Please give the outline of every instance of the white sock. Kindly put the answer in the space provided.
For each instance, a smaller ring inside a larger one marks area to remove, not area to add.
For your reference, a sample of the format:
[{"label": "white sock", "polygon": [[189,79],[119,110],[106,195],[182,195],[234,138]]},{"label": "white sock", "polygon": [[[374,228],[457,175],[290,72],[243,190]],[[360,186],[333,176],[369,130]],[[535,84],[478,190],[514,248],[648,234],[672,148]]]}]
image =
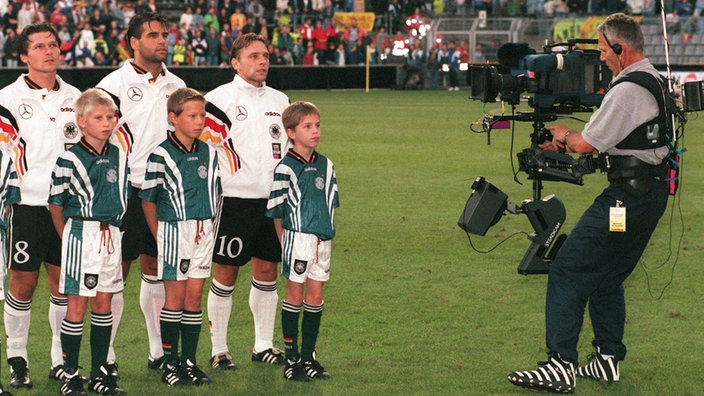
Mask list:
[{"label": "white sock", "polygon": [[50,303],[48,313],[49,322],[52,333],[51,362],[52,367],[63,364],[63,358],[61,340],[61,324],[66,316],[68,301],[68,297],[57,297],[53,295],[50,295]]},{"label": "white sock", "polygon": [[213,278],[208,295],[207,302],[207,312],[209,323],[211,338],[211,357],[221,353],[228,352],[227,339],[227,332],[232,306],[232,296],[235,286],[225,286]]},{"label": "white sock", "polygon": [[276,286],[276,281],[260,281],[252,279],[249,299],[249,303],[253,316],[254,321],[255,339],[254,352],[258,353],[273,347],[274,326],[278,307],[278,296]]},{"label": "white sock", "polygon": [[21,301],[14,298],[8,290],[4,308],[4,325],[7,337],[7,358],[17,357],[21,357],[28,360],[27,349],[27,342],[31,317],[31,300],[27,301]]},{"label": "white sock", "polygon": [[124,297],[123,292],[113,294],[111,302],[112,320],[112,329],[110,343],[107,358],[107,362],[112,362],[116,361],[116,357],[114,349],[114,342],[123,312],[124,304]]},{"label": "white sock", "polygon": [[163,356],[160,325],[160,313],[165,301],[165,294],[163,282],[159,281],[156,276],[141,274],[142,281],[140,289],[140,305],[145,318],[149,342],[149,354],[152,359],[157,359]]}]

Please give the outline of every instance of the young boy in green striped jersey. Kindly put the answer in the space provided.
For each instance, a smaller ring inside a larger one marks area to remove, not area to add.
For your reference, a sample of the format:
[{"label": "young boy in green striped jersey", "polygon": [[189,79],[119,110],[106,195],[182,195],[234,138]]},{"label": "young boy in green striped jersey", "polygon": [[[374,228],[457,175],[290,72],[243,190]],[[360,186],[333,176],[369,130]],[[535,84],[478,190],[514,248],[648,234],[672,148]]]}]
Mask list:
[{"label": "young boy in green striped jersey", "polygon": [[[140,196],[147,223],[157,242],[158,256],[158,278],[164,282],[165,292],[165,303],[160,314],[161,335],[164,352],[164,372],[161,380],[170,386],[181,385],[203,385],[210,382],[209,377],[196,366],[196,354],[202,323],[201,296],[205,280],[210,277],[211,262],[215,239],[214,219],[221,188],[218,172],[218,159],[215,149],[198,139],[203,129],[205,121],[205,98],[199,92],[189,88],[181,88],[171,93],[167,102],[168,118],[176,130],[150,154]],[[182,344],[180,360],[178,354],[179,337]]]},{"label": "young boy in green striped jersey", "polygon": [[66,316],[61,325],[61,340],[64,358],[65,378],[61,388],[61,395],[84,395],[83,378],[79,373],[79,354],[85,314],[89,298],[91,299],[91,329],[90,333],[91,363],[89,390],[101,394],[115,395],[123,393],[116,383],[117,378],[110,374],[105,367],[112,327],[111,299],[114,293],[120,292],[123,288],[121,261],[121,234],[119,229],[126,207],[129,188],[126,153],[108,141],[115,126],[116,106],[108,94],[98,89],[88,89],[75,100],[76,121],[83,133],[81,140],[58,158],[52,174],[52,181],[48,203],[53,223],[62,240],[61,275],[59,281],[59,291],[68,296],[68,306]]},{"label": "young boy in green striped jersey", "polygon": [[[315,151],[320,139],[320,111],[311,103],[299,101],[290,105],[282,114],[282,121],[293,146],[275,169],[273,187],[268,201],[266,216],[273,218],[277,232],[282,242],[282,273],[287,279],[286,297],[282,304],[282,327],[287,363],[283,373],[286,380],[305,381],[312,379],[328,379],[332,377],[316,359],[315,349],[323,307],[323,284],[329,280],[331,241],[335,234],[334,221],[334,210],[339,206],[336,179],[333,165],[330,160]],[[303,308],[303,315],[301,323],[301,348],[299,353],[298,342],[299,317]]]}]

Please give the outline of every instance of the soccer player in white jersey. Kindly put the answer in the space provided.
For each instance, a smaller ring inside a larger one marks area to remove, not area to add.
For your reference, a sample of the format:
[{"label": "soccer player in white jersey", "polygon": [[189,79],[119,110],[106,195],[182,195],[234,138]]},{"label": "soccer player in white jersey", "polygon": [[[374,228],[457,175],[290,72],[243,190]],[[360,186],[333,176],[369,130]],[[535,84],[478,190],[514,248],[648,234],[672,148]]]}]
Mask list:
[{"label": "soccer player in white jersey", "polygon": [[[164,284],[157,278],[156,244],[144,218],[139,194],[144,178],[147,157],[157,145],[166,139],[167,132],[173,128],[168,124],[166,104],[168,96],[177,89],[186,86],[182,80],[167,70],[164,64],[167,54],[167,20],[162,15],[149,11],[139,13],[132,18],[128,27],[127,39],[135,57],[125,62],[123,66],[106,76],[97,86],[109,93],[119,108],[118,128],[115,137],[128,154],[132,189],[128,206],[121,229],[124,233],[122,245],[124,279],[127,279],[131,262],[139,257],[141,270],[140,305],[145,318],[149,342],[148,368],[160,370],[163,359],[163,351],[160,332],[159,315],[164,303]],[[113,333],[108,359],[110,363],[107,367],[116,375],[115,353],[112,345],[122,314],[124,304],[122,293],[117,293],[112,300],[113,324]]]},{"label": "soccer player in white jersey", "polygon": [[277,281],[277,264],[281,259],[281,249],[272,220],[264,216],[275,167],[291,145],[282,124],[281,115],[290,102],[286,95],[266,85],[269,63],[269,54],[266,41],[259,35],[248,33],[238,37],[233,44],[231,52],[231,64],[236,74],[233,81],[223,85],[206,94],[206,126],[201,139],[212,142],[217,146],[221,167],[223,198],[218,219],[218,230],[213,256],[214,274],[208,297],[207,308],[212,340],[211,365],[216,368],[233,370],[236,366],[227,346],[227,330],[232,304],[232,297],[239,268],[252,260],[252,277],[249,301],[254,320],[255,342],[251,357],[252,361],[273,364],[284,364],[284,354],[273,346],[274,325],[278,306]]},{"label": "soccer player in white jersey", "polygon": [[21,201],[11,207],[8,238],[9,289],[4,308],[4,325],[7,338],[7,351],[11,374],[10,386],[31,388],[33,384],[29,376],[27,348],[33,294],[38,282],[40,265],[44,261],[50,293],[49,320],[52,334],[50,378],[62,379],[63,362],[59,330],[66,313],[67,300],[58,290],[61,254],[61,242],[46,208],[53,166],[57,158],[69,147],[79,141],[80,135],[75,119],[73,100],[80,94],[79,90],[63,81],[56,73],[60,60],[59,37],[53,26],[47,22],[27,26],[19,37],[19,51],[21,60],[27,64],[28,72],[0,91],[0,129],[14,156],[14,162],[20,182]]}]

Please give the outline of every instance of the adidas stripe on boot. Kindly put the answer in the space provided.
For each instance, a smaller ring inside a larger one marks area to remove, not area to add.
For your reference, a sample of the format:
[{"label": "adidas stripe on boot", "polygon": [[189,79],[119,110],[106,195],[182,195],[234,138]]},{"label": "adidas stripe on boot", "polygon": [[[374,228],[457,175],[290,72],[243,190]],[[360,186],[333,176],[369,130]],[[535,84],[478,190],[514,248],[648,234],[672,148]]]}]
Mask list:
[{"label": "adidas stripe on boot", "polygon": [[508,379],[512,384],[536,391],[546,391],[554,393],[573,393],[575,386],[575,375],[573,363],[563,360],[558,353],[554,353],[549,356],[549,361],[539,363],[540,367],[534,370],[528,371],[520,371],[512,372],[508,375]]},{"label": "adidas stripe on boot", "polygon": [[576,376],[598,380],[602,380],[606,382],[615,382],[619,381],[620,375],[619,363],[613,355],[606,355],[601,353],[598,347],[596,352],[589,355],[587,364],[576,369]]}]

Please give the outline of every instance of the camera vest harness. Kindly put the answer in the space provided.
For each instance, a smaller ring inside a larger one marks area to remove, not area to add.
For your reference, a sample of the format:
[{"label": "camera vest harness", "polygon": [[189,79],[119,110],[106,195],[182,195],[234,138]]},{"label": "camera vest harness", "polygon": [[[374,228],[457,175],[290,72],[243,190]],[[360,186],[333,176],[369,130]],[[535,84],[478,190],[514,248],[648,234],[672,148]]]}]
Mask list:
[{"label": "camera vest harness", "polygon": [[667,145],[671,142],[673,130],[671,130],[668,118],[669,111],[675,106],[674,100],[667,95],[664,84],[666,83],[662,77],[658,78],[647,72],[640,71],[630,73],[622,78],[615,81],[610,88],[624,82],[632,82],[647,89],[656,99],[660,112],[657,117],[639,126],[630,133],[626,138],[615,147],[622,150],[627,149],[641,150],[657,148]]}]

